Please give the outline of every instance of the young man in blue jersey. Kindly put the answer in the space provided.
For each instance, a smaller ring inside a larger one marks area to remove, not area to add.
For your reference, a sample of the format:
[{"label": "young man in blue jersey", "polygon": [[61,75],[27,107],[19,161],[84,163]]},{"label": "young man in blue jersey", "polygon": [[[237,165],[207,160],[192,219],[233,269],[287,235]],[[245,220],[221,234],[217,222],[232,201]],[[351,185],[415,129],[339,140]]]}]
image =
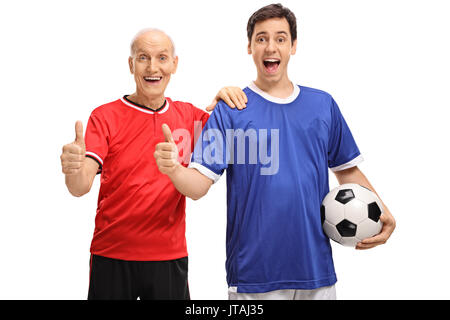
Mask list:
[{"label": "young man in blue jersey", "polygon": [[[335,274],[330,243],[321,228],[320,206],[323,199],[329,191],[328,169],[332,169],[340,184],[357,183],[375,191],[357,165],[362,161],[362,157],[350,131],[334,99],[327,92],[293,84],[289,79],[287,71],[290,56],[295,54],[297,43],[296,20],[293,12],[277,3],[260,9],[251,16],[248,23],[248,53],[252,55],[257,71],[257,79],[244,89],[248,100],[246,109],[240,110],[227,108],[222,101],[218,104],[204,128],[195,148],[190,165],[186,168],[177,163],[178,151],[172,139],[170,128],[163,124],[163,130],[166,141],[157,145],[154,156],[161,172],[167,174],[177,189],[183,194],[193,199],[202,198],[227,168],[227,258],[226,265],[230,299],[335,299]],[[384,204],[384,212],[380,219],[384,224],[381,233],[357,244],[357,249],[367,249],[385,243],[395,228],[395,220]]]}]

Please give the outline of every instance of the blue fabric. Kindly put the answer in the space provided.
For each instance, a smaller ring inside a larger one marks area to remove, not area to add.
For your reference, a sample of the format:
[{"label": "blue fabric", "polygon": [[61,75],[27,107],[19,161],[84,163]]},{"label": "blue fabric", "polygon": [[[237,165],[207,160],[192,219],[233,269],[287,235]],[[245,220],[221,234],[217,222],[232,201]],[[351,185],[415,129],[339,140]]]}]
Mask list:
[{"label": "blue fabric", "polygon": [[[300,85],[300,93],[292,103],[280,104],[269,101],[248,88],[243,89],[248,98],[247,108],[240,110],[230,108],[221,101],[214,110],[204,128],[193,153],[192,160],[220,176],[227,168],[227,200],[226,265],[228,286],[237,286],[238,292],[256,293],[282,289],[313,289],[334,284],[336,279],[329,239],[323,233],[321,224],[320,211],[321,202],[329,191],[328,168],[338,166],[351,161],[360,154],[359,150],[345,121],[336,103],[328,93]],[[241,149],[237,135],[245,138],[245,154]]]}]

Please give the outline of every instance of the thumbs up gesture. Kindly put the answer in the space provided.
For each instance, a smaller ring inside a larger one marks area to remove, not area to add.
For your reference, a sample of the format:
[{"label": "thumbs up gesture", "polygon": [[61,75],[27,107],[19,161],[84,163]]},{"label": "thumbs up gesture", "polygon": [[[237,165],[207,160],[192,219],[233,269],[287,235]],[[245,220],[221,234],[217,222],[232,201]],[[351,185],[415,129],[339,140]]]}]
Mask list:
[{"label": "thumbs up gesture", "polygon": [[167,175],[173,173],[180,164],[178,160],[178,154],[179,154],[177,146],[174,141],[172,135],[170,128],[167,124],[162,124],[162,130],[165,138],[165,142],[158,143],[155,149],[154,156],[160,172]]},{"label": "thumbs up gesture", "polygon": [[76,136],[74,142],[70,143],[63,146],[63,151],[61,157],[62,172],[66,175],[75,175],[79,173],[84,165],[86,149],[85,144],[83,133],[83,125],[81,121],[77,121],[75,125],[75,132]]}]

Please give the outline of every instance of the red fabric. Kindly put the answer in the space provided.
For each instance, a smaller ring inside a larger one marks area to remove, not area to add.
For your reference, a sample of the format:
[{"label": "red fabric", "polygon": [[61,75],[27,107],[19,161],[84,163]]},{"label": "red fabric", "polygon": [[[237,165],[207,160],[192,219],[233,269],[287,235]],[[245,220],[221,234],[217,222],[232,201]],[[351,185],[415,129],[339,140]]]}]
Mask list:
[{"label": "red fabric", "polygon": [[[159,172],[153,154],[157,143],[165,141],[161,127],[165,122],[174,133],[190,133],[190,153],[194,150],[194,121],[201,121],[202,128],[210,115],[188,103],[176,101],[166,98],[168,104],[158,113],[134,104],[122,98],[113,102],[100,106],[93,111],[88,122],[85,137],[87,156],[101,159],[101,181],[93,239],[91,245],[91,253],[116,259],[142,261],[171,260],[187,256],[185,233],[185,197],[176,190],[168,177]],[[179,148],[183,139],[175,136],[174,139]],[[188,160],[190,155],[186,149],[185,155]]]}]

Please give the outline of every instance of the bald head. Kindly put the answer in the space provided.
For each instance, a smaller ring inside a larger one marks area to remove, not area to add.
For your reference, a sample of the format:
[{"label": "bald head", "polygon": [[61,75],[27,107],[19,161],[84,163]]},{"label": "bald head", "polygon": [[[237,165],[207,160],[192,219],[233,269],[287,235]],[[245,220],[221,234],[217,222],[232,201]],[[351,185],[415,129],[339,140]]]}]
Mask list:
[{"label": "bald head", "polygon": [[176,55],[175,48],[173,40],[165,33],[161,30],[154,28],[147,28],[140,31],[136,34],[131,42],[130,47],[130,55],[133,56],[135,55],[140,43],[155,44],[159,44],[167,47],[174,58]]}]

